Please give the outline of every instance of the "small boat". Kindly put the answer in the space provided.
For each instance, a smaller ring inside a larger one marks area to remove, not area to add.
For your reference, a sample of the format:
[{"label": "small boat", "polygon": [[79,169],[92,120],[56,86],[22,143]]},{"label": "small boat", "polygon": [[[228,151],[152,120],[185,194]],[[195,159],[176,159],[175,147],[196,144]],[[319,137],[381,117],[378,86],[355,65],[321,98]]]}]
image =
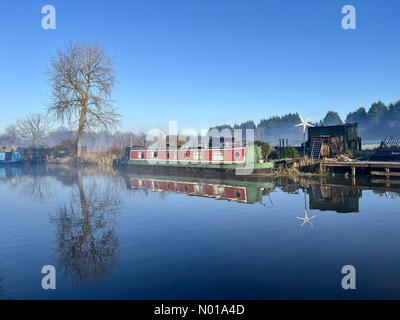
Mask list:
[{"label": "small boat", "polygon": [[1,165],[10,164],[15,164],[22,163],[23,159],[21,154],[16,148],[12,148],[6,149],[8,148],[2,148],[4,149],[0,150],[0,167]]}]

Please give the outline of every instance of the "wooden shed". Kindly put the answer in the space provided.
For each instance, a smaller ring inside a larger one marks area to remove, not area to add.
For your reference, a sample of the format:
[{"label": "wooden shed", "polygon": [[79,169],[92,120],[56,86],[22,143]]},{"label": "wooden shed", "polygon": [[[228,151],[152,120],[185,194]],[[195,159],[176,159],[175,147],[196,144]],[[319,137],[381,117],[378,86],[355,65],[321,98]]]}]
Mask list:
[{"label": "wooden shed", "polygon": [[349,154],[356,154],[361,148],[361,140],[358,136],[358,126],[356,122],[352,124],[348,124],[329,126],[324,126],[308,127],[308,136],[307,147],[311,158],[316,159],[323,157],[331,157],[336,155],[348,153]]}]

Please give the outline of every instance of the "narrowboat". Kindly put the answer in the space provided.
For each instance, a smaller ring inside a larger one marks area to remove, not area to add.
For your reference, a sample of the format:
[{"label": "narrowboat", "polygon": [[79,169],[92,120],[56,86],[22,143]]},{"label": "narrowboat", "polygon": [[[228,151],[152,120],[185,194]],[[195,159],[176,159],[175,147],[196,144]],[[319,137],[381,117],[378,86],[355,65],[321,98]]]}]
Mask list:
[{"label": "narrowboat", "polygon": [[4,149],[0,150],[0,166],[2,165],[11,164],[15,164],[22,163],[22,161],[23,159],[21,154],[17,149],[13,148],[9,149],[3,148]]},{"label": "narrowboat", "polygon": [[219,174],[241,176],[245,176],[263,174],[271,174],[273,169],[273,162],[267,162],[263,159],[260,146],[256,145],[248,145],[237,147],[233,146],[229,147],[211,148],[169,148],[152,150],[141,147],[127,147],[123,158],[114,162],[115,166],[133,169],[137,171],[146,171],[150,170],[155,173],[164,173],[166,172],[181,175],[212,175]]}]

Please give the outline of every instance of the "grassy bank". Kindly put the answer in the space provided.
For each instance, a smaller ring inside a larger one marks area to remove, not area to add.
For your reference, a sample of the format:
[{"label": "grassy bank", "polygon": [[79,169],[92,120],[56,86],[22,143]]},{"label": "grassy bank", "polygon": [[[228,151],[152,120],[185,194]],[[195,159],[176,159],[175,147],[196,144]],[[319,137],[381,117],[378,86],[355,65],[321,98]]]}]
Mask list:
[{"label": "grassy bank", "polygon": [[[112,167],[113,161],[114,159],[118,159],[122,157],[122,151],[115,149],[99,149],[97,150],[91,150],[83,153],[82,157],[79,162],[80,165],[89,166],[108,167]],[[71,165],[76,164],[76,158],[72,156],[65,156],[67,157],[49,159],[48,163],[52,164],[56,164]]]}]

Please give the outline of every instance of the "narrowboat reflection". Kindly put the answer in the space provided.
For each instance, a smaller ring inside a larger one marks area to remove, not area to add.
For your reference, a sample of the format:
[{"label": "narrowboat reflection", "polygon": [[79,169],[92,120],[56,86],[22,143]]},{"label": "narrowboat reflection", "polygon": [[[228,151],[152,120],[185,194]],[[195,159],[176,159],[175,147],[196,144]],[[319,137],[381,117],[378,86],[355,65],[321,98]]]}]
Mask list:
[{"label": "narrowboat reflection", "polygon": [[273,201],[269,198],[269,203],[263,203],[263,196],[267,195],[274,190],[275,186],[273,180],[262,182],[241,181],[217,179],[199,178],[193,178],[170,176],[138,175],[125,175],[126,184],[129,189],[136,190],[140,189],[148,191],[178,193],[193,196],[205,197],[242,203],[259,203],[267,206],[271,206]]}]

